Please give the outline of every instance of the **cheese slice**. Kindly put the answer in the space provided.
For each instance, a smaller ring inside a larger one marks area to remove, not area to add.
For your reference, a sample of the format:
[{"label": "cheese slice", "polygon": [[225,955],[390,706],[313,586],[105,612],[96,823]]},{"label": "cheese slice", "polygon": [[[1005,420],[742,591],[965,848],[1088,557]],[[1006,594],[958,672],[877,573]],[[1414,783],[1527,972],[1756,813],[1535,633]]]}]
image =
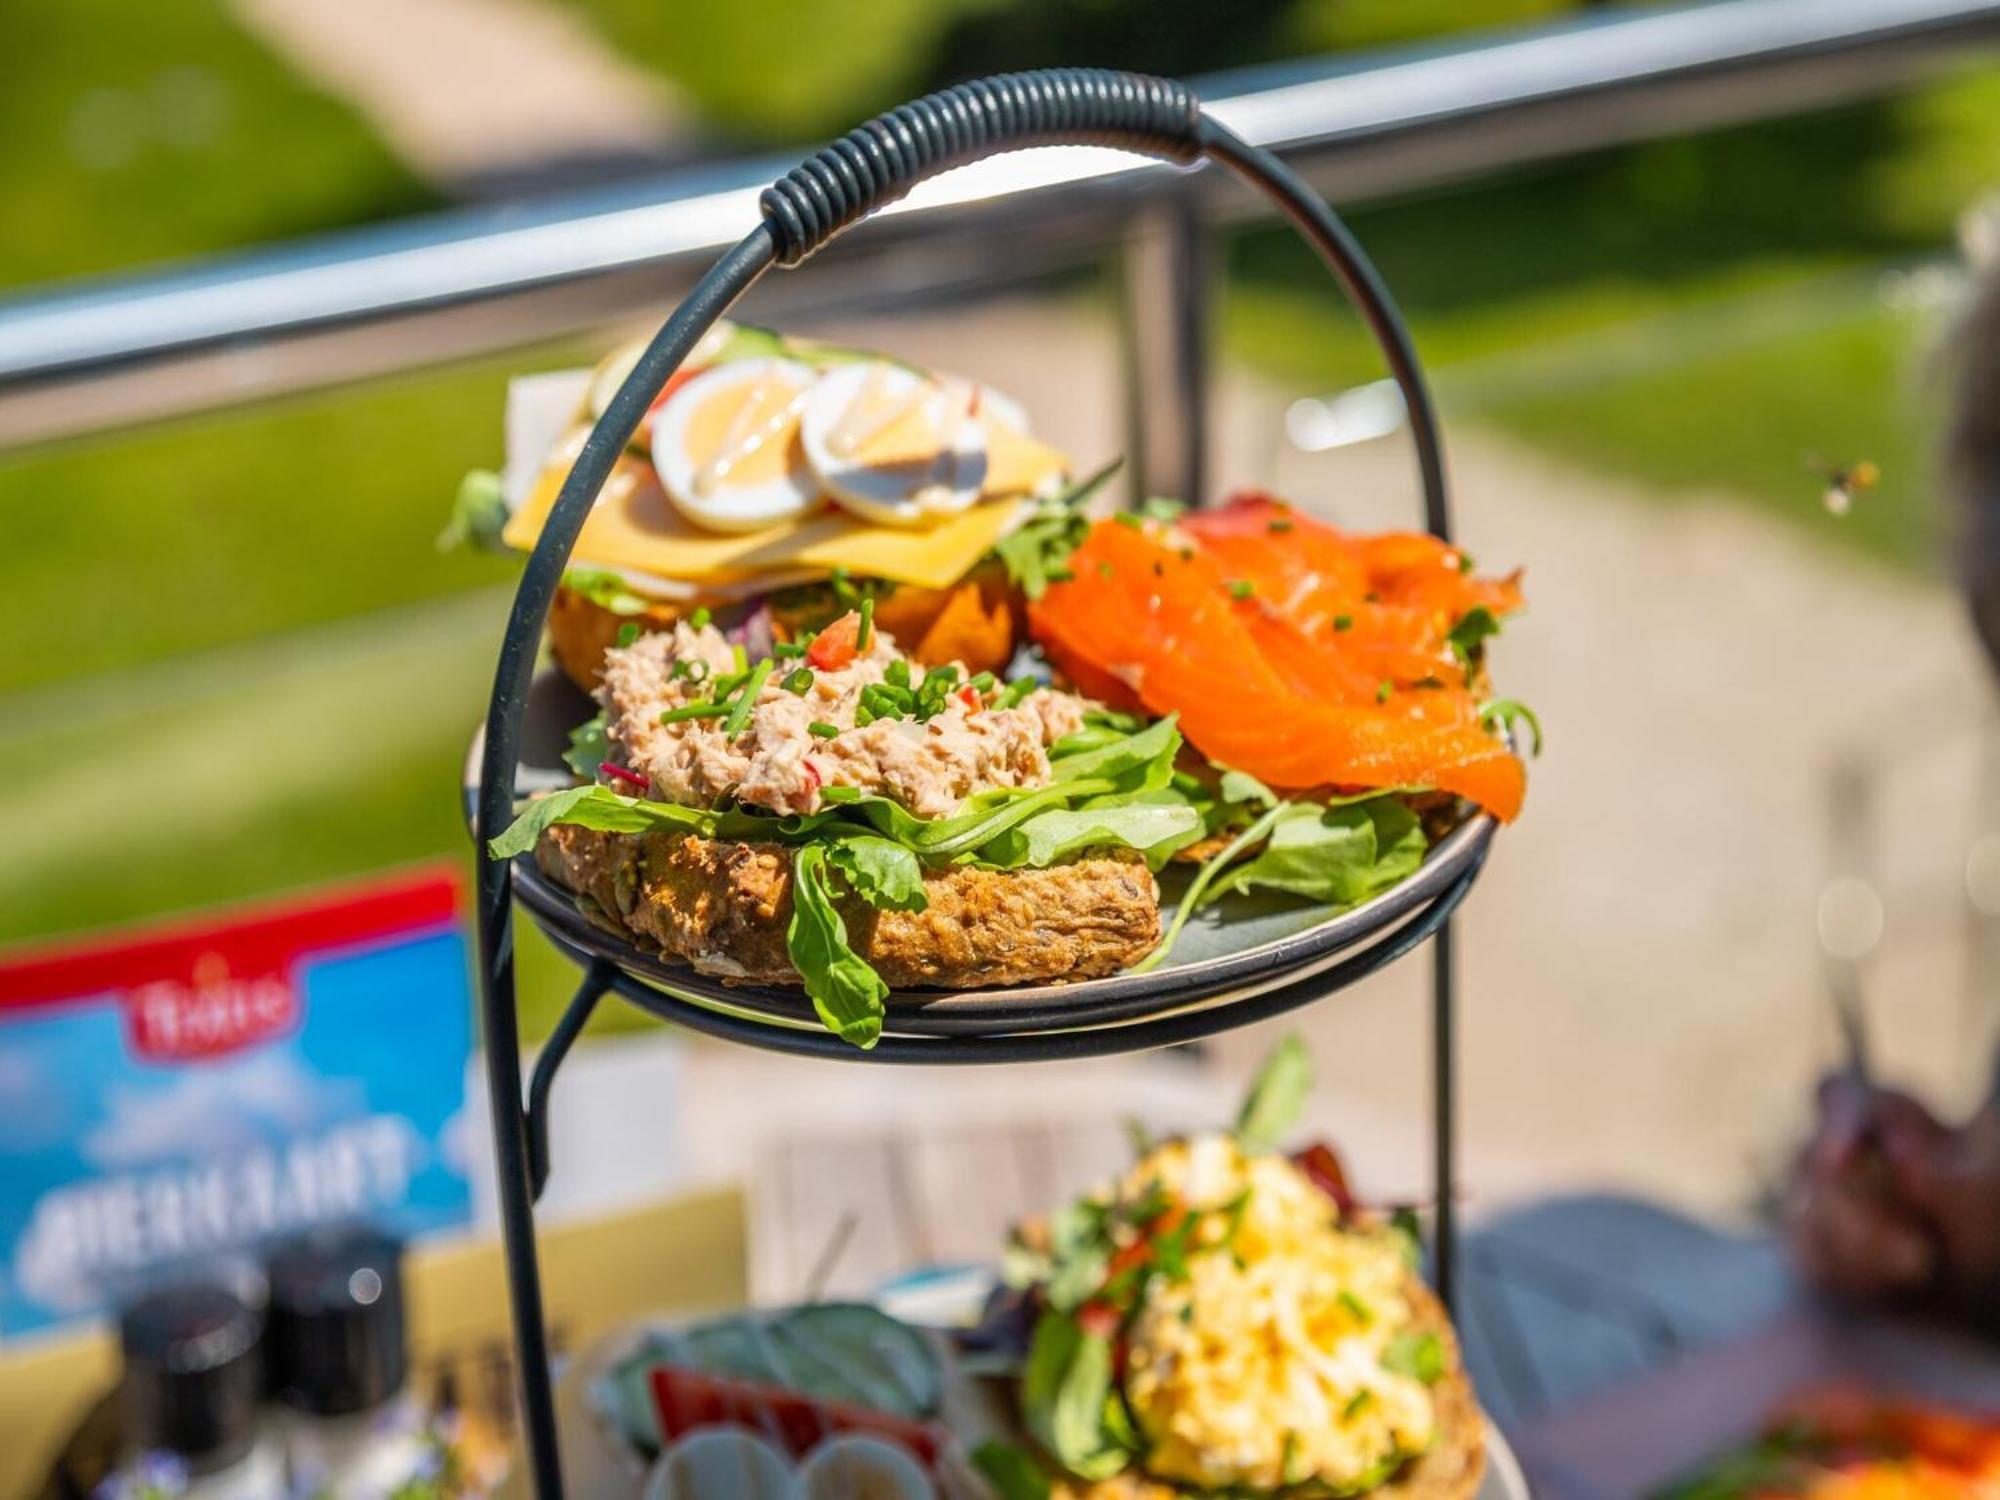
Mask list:
[{"label": "cheese slice", "polygon": [[[735,585],[763,575],[848,572],[938,589],[957,582],[1011,527],[1029,502],[1017,496],[986,501],[925,530],[879,526],[834,508],[753,534],[722,534],[697,528],[670,505],[649,461],[629,453],[619,458],[579,536],[572,558],[577,565],[635,571],[700,584]],[[566,476],[567,467],[549,467],[513,513],[502,535],[510,547],[532,549]]]},{"label": "cheese slice", "polygon": [[[575,565],[641,572],[698,584],[739,585],[768,574],[828,574],[836,569],[938,589],[957,582],[1013,525],[1028,506],[1026,497],[1050,489],[1068,468],[1065,456],[996,420],[989,427],[987,472],[980,503],[924,529],[881,526],[834,507],[751,534],[708,532],[689,521],[670,505],[650,461],[631,452],[621,456],[585,523],[572,556]],[[549,461],[511,515],[502,535],[509,546],[525,551],[533,547],[581,446],[581,430],[558,442]]]}]

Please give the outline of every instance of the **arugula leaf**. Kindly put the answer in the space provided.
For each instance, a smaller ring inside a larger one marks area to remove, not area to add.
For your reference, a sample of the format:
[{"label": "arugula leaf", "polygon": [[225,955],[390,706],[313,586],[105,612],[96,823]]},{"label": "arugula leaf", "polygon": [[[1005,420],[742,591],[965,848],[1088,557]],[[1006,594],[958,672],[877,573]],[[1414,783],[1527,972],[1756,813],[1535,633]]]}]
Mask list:
[{"label": "arugula leaf", "polygon": [[564,763],[581,778],[594,779],[600,765],[611,758],[611,746],[607,736],[605,714],[601,711],[591,719],[579,725],[570,732],[568,749],[563,754]]},{"label": "arugula leaf", "polygon": [[1239,1111],[1233,1132],[1241,1148],[1252,1153],[1272,1150],[1296,1122],[1312,1086],[1313,1076],[1310,1054],[1295,1033],[1282,1039],[1263,1062]]},{"label": "arugula leaf", "polygon": [[543,831],[558,823],[569,823],[604,831],[630,833],[681,832],[712,836],[717,821],[713,813],[680,805],[625,797],[600,784],[562,790],[530,802],[507,829],[488,842],[489,853],[496,859],[512,858],[533,849]]},{"label": "arugula leaf", "polygon": [[822,1022],[839,1036],[865,1050],[873,1047],[880,1036],[888,987],[872,967],[853,950],[827,884],[825,846],[809,843],[800,845],[794,856],[793,913],[785,934],[788,953]]},{"label": "arugula leaf", "polygon": [[461,481],[447,523],[436,539],[435,545],[439,551],[451,551],[464,547],[496,552],[506,550],[502,534],[510,515],[504,496],[502,476],[492,470],[477,469],[468,472]]},{"label": "arugula leaf", "polygon": [[1388,1371],[1421,1381],[1426,1384],[1433,1384],[1445,1375],[1446,1361],[1442,1342],[1435,1333],[1427,1331],[1401,1333],[1389,1343],[1381,1358],[1382,1367]]},{"label": "arugula leaf", "polygon": [[600,569],[570,569],[563,574],[563,585],[615,615],[627,617],[643,614],[651,607],[649,601],[631,591],[618,573]]},{"label": "arugula leaf", "polygon": [[1211,884],[1229,864],[1265,838],[1274,824],[1289,812],[1293,804],[1280,802],[1234,837],[1230,843],[1203,864],[1184,892],[1173,918],[1155,949],[1129,968],[1128,972],[1139,973],[1150,971],[1164,960],[1187,921],[1204,899]]},{"label": "arugula leaf", "polygon": [[1058,785],[1089,779],[1102,779],[1115,782],[1117,791],[1129,793],[1160,789],[1170,784],[1174,761],[1182,742],[1176,715],[1170,714],[1139,732],[1088,748],[1052,756],[1050,766],[1052,780]]},{"label": "arugula leaf", "polygon": [[1532,735],[1532,755],[1539,757],[1543,747],[1543,735],[1538,716],[1522,702],[1510,699],[1492,700],[1478,709],[1478,718],[1481,724],[1490,726],[1497,724],[1510,733],[1517,722],[1525,722]]},{"label": "arugula leaf", "polygon": [[1488,606],[1475,606],[1458,620],[1447,636],[1447,642],[1454,655],[1470,674],[1483,660],[1484,642],[1502,631],[1500,620]]},{"label": "arugula leaf", "polygon": [[1012,583],[1031,601],[1040,598],[1050,583],[1068,576],[1068,560],[1087,534],[1090,524],[1081,507],[1122,467],[1123,457],[1114,459],[1062,495],[1042,503],[1027,520],[993,545],[993,554],[1003,565]]},{"label": "arugula leaf", "polygon": [[1254,805],[1267,810],[1277,805],[1279,799],[1263,782],[1247,773],[1235,770],[1224,770],[1219,781],[1218,791],[1221,801],[1228,804]]},{"label": "arugula leaf", "polygon": [[858,896],[880,910],[920,911],[927,906],[921,866],[913,852],[901,844],[878,835],[855,833],[838,836],[828,847],[828,857]]},{"label": "arugula leaf", "polygon": [[1156,871],[1175,850],[1200,835],[1202,824],[1199,814],[1186,805],[1140,803],[1079,809],[1052,809],[1040,812],[981,846],[977,854],[981,861],[1001,869],[1046,868],[1083,849],[1123,845],[1141,851]]},{"label": "arugula leaf", "polygon": [[1051,1500],[1052,1483],[1029,1452],[1019,1447],[989,1438],[972,1451],[971,1460],[975,1468],[992,1486],[1002,1500]]},{"label": "arugula leaf", "polygon": [[1403,802],[1390,796],[1344,805],[1292,804],[1274,820],[1263,849],[1253,858],[1224,872],[1208,893],[1208,899],[1256,888],[1278,890],[1336,906],[1354,905],[1410,876],[1421,863],[1428,844],[1419,819]]},{"label": "arugula leaf", "polygon": [[1125,1468],[1131,1455],[1107,1424],[1107,1406],[1115,1399],[1112,1387],[1112,1348],[1107,1337],[1085,1333],[1073,1317],[1046,1311],[1035,1325],[1022,1385],[1023,1416],[1030,1434],[1067,1470],[1084,1479],[1105,1479]]}]

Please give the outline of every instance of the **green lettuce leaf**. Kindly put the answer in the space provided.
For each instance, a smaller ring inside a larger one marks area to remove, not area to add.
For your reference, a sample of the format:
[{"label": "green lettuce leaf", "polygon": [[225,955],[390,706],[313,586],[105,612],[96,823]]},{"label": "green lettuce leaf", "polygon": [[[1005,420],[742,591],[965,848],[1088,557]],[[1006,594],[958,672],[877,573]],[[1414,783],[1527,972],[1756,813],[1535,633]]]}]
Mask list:
[{"label": "green lettuce leaf", "polygon": [[1048,1500],[1052,1493],[1052,1484],[1031,1453],[1020,1447],[990,1438],[974,1449],[971,1455],[972,1464],[993,1488],[1001,1500]]},{"label": "green lettuce leaf", "polygon": [[822,1022],[838,1036],[865,1050],[873,1047],[880,1036],[888,988],[879,975],[849,944],[844,922],[834,905],[826,875],[827,852],[823,844],[800,844],[794,856],[793,913],[786,932],[787,951]]},{"label": "green lettuce leaf", "polygon": [[600,711],[596,716],[572,730],[569,737],[569,746],[562,759],[576,775],[586,779],[595,779],[599,766],[611,758],[611,746],[608,739],[604,714]]},{"label": "green lettuce leaf", "polygon": [[1255,856],[1225,871],[1208,891],[1209,899],[1254,888],[1281,891],[1338,907],[1356,904],[1407,878],[1421,864],[1427,845],[1419,819],[1403,802],[1392,797],[1377,797],[1346,805],[1292,804],[1275,819],[1262,849]]},{"label": "green lettuce leaf", "polygon": [[1113,1357],[1109,1339],[1084,1332],[1073,1317],[1046,1312],[1036,1323],[1022,1384],[1023,1417],[1030,1434],[1067,1470],[1085,1479],[1103,1479],[1121,1471],[1132,1457],[1107,1419],[1107,1406],[1117,1399],[1112,1387]]},{"label": "green lettuce leaf", "polygon": [[1000,869],[1046,868],[1084,849],[1121,846],[1139,849],[1156,870],[1174,850],[1201,835],[1201,816],[1187,804],[1139,804],[1041,811],[980,847],[978,859]]},{"label": "green lettuce leaf", "polygon": [[1115,475],[1124,461],[1120,458],[1111,461],[1061,495],[1040,505],[1030,518],[998,541],[992,549],[1014,585],[1030,600],[1040,599],[1050,583],[1069,577],[1068,560],[1089,530],[1090,521],[1083,511],[1084,504]]},{"label": "green lettuce leaf", "polygon": [[632,592],[618,573],[598,569],[570,569],[563,574],[563,585],[615,615],[632,616],[643,614],[650,606],[648,600]]},{"label": "green lettuce leaf", "polygon": [[845,832],[828,845],[828,857],[858,896],[876,908],[909,911],[923,910],[927,904],[921,865],[912,851],[902,844],[877,835]]},{"label": "green lettuce leaf", "polygon": [[1264,1060],[1240,1109],[1233,1133],[1245,1152],[1272,1151],[1296,1123],[1312,1087],[1313,1077],[1310,1055],[1297,1035],[1286,1035]]},{"label": "green lettuce leaf", "polygon": [[603,831],[627,833],[677,832],[713,836],[717,816],[709,811],[649,800],[624,797],[604,785],[590,785],[563,790],[529,802],[510,827],[489,842],[489,851],[494,858],[511,858],[532,850],[544,830],[559,823],[574,824]]},{"label": "green lettuce leaf", "polygon": [[1108,780],[1120,794],[1159,790],[1171,784],[1174,762],[1182,743],[1176,715],[1167,715],[1139,732],[1100,743],[1094,735],[1091,747],[1063,752],[1064,740],[1052,748],[1050,764],[1052,780],[1058,785],[1087,780]]},{"label": "green lettuce leaf", "polygon": [[510,514],[504,498],[501,475],[493,471],[480,469],[468,472],[461,481],[447,524],[435,540],[439,551],[452,551],[463,547],[496,552],[506,550],[502,534]]}]

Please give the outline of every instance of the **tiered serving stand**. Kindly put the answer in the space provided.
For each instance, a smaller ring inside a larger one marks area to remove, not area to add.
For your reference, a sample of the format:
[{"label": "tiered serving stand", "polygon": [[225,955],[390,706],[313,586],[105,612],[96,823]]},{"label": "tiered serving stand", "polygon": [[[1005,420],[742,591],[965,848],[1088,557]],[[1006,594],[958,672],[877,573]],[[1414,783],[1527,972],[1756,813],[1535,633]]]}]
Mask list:
[{"label": "tiered serving stand", "polygon": [[[988,992],[914,992],[891,995],[881,1042],[864,1053],[824,1031],[798,989],[725,985],[642,951],[587,921],[529,857],[501,862],[484,852],[548,765],[548,683],[534,680],[545,617],[579,532],[609,472],[659,391],[708,329],[771,267],[796,268],[840,232],[927,178],[990,155],[1040,145],[1104,145],[1189,166],[1213,161],[1267,195],[1320,256],[1367,322],[1405,399],[1430,532],[1449,537],[1449,507],[1436,417],[1406,330],[1377,274],[1332,210],[1291,169],[1207,115],[1185,84],[1119,71],[1063,69],[1004,75],[959,85],[886,112],[817,153],[763,192],[760,222],[707,272],[646,348],[590,435],[526,565],[503,638],[486,724],[468,763],[467,796],[480,856],[477,897],[485,1046],[500,1208],[521,1383],[523,1430],[536,1493],[544,1500],[563,1494],[532,1209],[547,1179],[549,1102],[556,1073],[597,1003],[610,992],[667,1021],[731,1042],[854,1064],[1011,1064],[1102,1056],[1185,1043],[1283,1014],[1353,984],[1431,939],[1435,1216],[1433,1278],[1449,1303],[1454,1282],[1454,1004],[1449,917],[1480,872],[1495,826],[1474,814],[1439,841],[1415,876],[1363,906],[1285,927],[1246,922],[1240,946],[1212,940],[1190,958],[1149,974]],[[524,1093],[514,974],[513,911],[515,901],[585,973],[578,991],[540,1054]]]}]

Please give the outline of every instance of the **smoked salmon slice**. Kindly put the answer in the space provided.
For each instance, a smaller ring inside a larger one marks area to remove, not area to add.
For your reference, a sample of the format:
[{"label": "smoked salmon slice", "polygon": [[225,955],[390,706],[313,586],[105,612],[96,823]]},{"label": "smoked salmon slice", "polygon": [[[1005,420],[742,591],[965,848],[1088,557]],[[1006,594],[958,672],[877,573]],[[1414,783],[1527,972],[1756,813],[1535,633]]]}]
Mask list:
[{"label": "smoked salmon slice", "polygon": [[1253,496],[1166,523],[1125,516],[1096,523],[1070,560],[1070,575],[1029,606],[1031,629],[1054,665],[1082,690],[1123,707],[1178,714],[1185,738],[1210,759],[1282,788],[1437,788],[1469,799],[1506,821],[1518,814],[1526,789],[1523,763],[1479,720],[1473,671],[1451,645],[1451,630],[1473,608],[1502,613],[1520,606],[1518,579],[1474,579],[1454,549],[1429,537],[1351,538],[1263,496]]}]

